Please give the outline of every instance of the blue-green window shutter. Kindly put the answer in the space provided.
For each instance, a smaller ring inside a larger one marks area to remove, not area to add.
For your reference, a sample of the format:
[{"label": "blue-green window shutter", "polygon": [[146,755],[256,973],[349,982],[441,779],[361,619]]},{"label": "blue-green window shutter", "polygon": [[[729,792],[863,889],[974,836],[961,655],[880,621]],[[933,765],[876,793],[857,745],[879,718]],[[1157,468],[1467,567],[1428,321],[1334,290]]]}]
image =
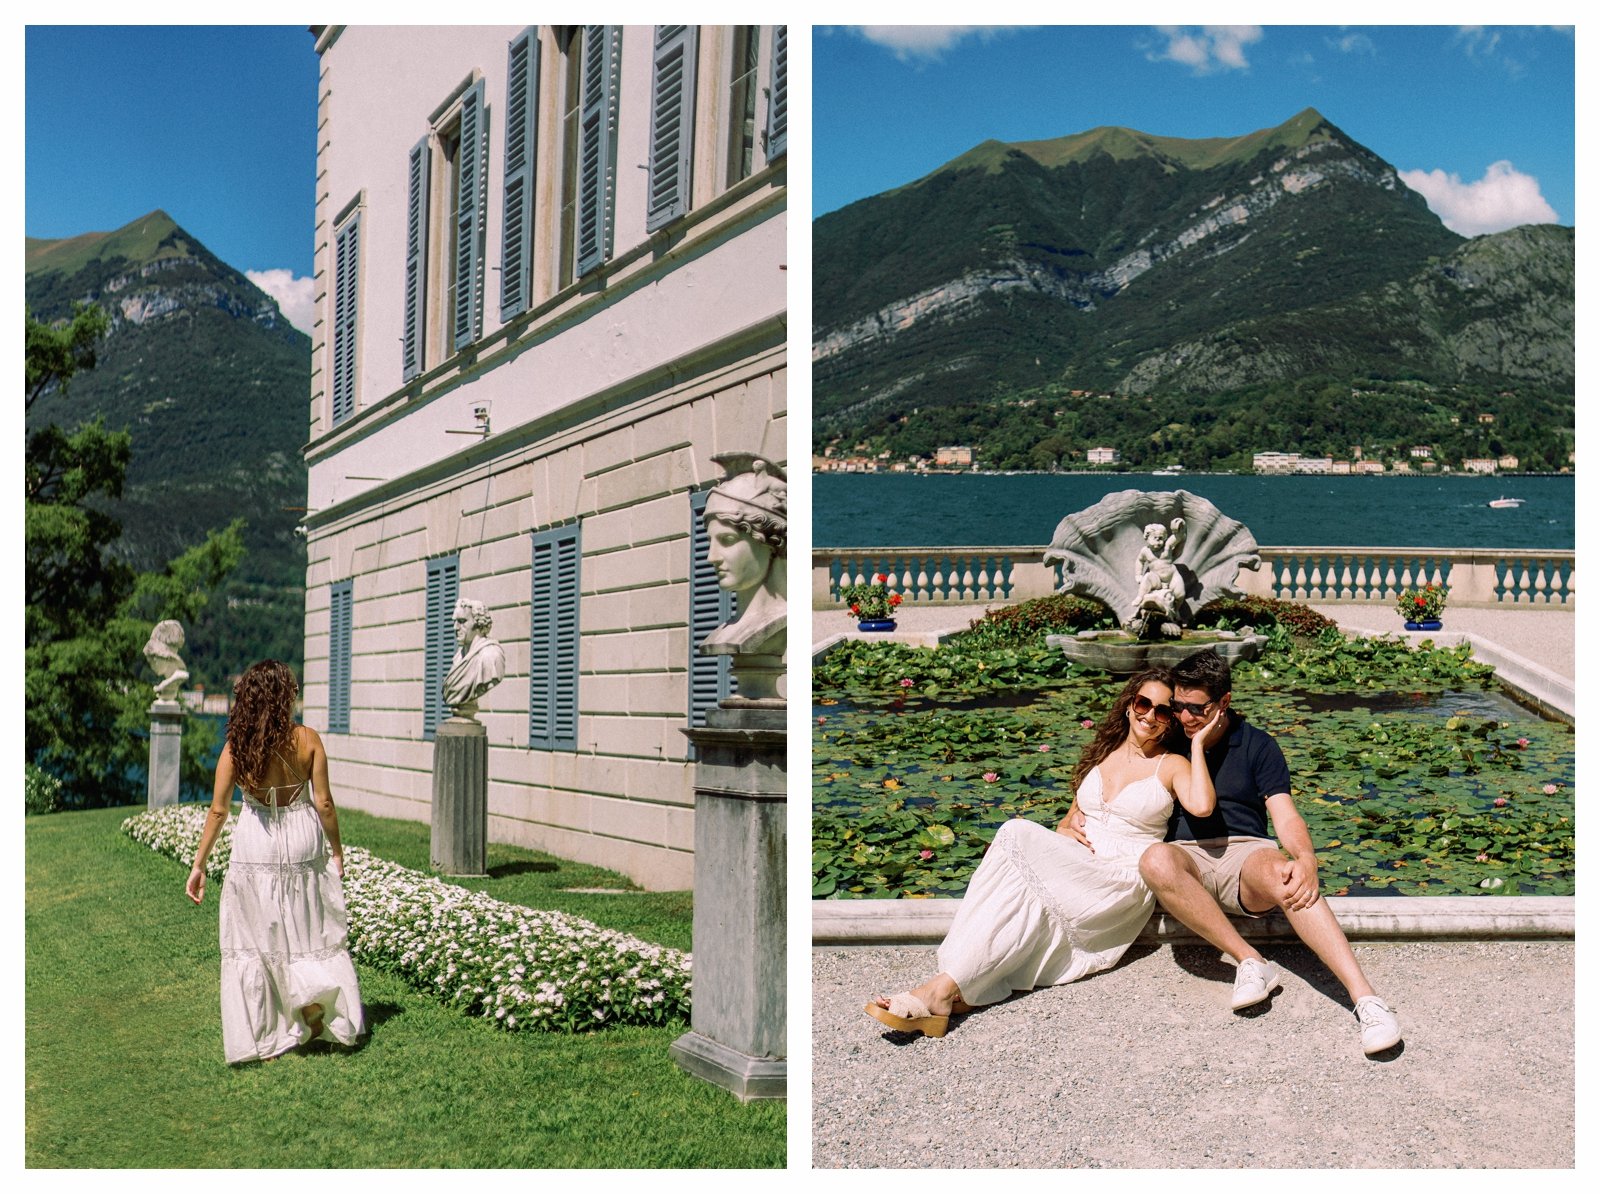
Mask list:
[{"label": "blue-green window shutter", "polygon": [[581,537],[579,525],[573,524],[535,533],[532,538],[532,597],[530,641],[530,747],[537,749],[576,750],[577,743]]},{"label": "blue-green window shutter", "polygon": [[579,276],[592,271],[610,257],[612,251],[616,163],[616,135],[622,26],[586,26],[584,30],[580,108],[576,237],[576,269]]},{"label": "blue-green window shutter", "polygon": [[333,423],[336,427],[355,412],[356,327],[357,322],[360,216],[359,211],[337,231],[335,239],[334,281],[334,312],[332,334],[332,407]]},{"label": "blue-green window shutter", "polygon": [[691,557],[689,628],[689,725],[705,726],[707,712],[736,691],[729,656],[702,656],[698,647],[720,625],[732,619],[736,613],[736,595],[720,587],[709,554],[710,539],[702,515],[710,490],[690,494]]},{"label": "blue-green window shutter", "polygon": [[510,43],[508,52],[500,318],[503,323],[530,307],[535,205],[535,165],[537,157],[537,100],[539,80],[540,45],[536,27],[529,27]]},{"label": "blue-green window shutter", "polygon": [[348,733],[350,713],[352,616],[352,580],[347,579],[330,585],[329,624],[329,662],[328,733]]},{"label": "blue-green window shutter", "polygon": [[484,225],[483,214],[488,155],[487,114],[484,102],[484,85],[481,79],[463,95],[457,170],[456,283],[453,351],[459,351],[481,338],[484,283]]},{"label": "blue-green window shutter", "polygon": [[446,715],[441,689],[443,680],[453,660],[456,648],[453,619],[454,610],[458,597],[458,555],[426,560],[426,596],[423,714],[425,739],[432,740],[438,725]]},{"label": "blue-green window shutter", "polygon": [[689,211],[691,195],[697,40],[697,26],[656,26],[652,89],[648,209],[645,229],[652,232]]},{"label": "blue-green window shutter", "polygon": [[425,136],[410,150],[407,175],[408,207],[406,239],[403,352],[403,380],[411,380],[424,370],[426,309],[429,173],[430,165],[429,137]]},{"label": "blue-green window shutter", "polygon": [[774,32],[766,136],[766,157],[770,161],[784,155],[786,151],[786,116],[787,106],[786,83],[786,26],[776,26]]}]

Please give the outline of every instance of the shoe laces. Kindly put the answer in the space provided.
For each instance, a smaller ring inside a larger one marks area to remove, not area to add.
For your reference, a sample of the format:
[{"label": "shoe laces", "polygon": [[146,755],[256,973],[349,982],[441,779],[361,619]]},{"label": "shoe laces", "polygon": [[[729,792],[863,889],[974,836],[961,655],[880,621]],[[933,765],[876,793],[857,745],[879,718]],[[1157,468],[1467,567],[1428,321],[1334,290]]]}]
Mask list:
[{"label": "shoe laces", "polygon": [[1355,1009],[1359,1020],[1363,1026],[1382,1024],[1386,1015],[1392,1015],[1392,1011],[1380,1000],[1375,997],[1367,997],[1358,1002]]}]

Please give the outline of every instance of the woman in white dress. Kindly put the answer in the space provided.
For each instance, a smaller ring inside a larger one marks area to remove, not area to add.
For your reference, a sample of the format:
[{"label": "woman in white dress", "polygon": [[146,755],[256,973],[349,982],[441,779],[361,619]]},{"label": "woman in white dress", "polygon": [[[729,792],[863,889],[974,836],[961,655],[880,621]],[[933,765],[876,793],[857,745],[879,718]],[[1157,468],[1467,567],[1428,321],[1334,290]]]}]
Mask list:
[{"label": "woman in white dress", "polygon": [[1175,798],[1194,815],[1207,815],[1216,805],[1199,733],[1187,742],[1173,715],[1171,673],[1165,668],[1142,671],[1129,679],[1074,770],[1075,804],[1086,815],[1091,848],[1058,830],[1018,818],[1003,824],[973,876],[952,926],[937,955],[940,972],[913,990],[867,1003],[866,1012],[893,1029],[943,1037],[951,1014],[962,1014],[1020,991],[1067,983],[1115,965],[1150,916],[1154,899],[1137,868],[1142,851],[1163,839]]},{"label": "woman in white dress", "polygon": [[356,974],[348,950],[348,919],[342,890],[343,858],[325,751],[316,732],[291,720],[297,684],[288,666],[270,659],[252,666],[237,680],[225,743],[216,768],[213,799],[185,890],[197,905],[205,896],[205,862],[229,814],[235,785],[244,799],[235,829],[220,906],[221,1004],[225,1059],[229,1063],[268,1059],[320,1037],[348,1045],[356,1041],[364,1022]]}]

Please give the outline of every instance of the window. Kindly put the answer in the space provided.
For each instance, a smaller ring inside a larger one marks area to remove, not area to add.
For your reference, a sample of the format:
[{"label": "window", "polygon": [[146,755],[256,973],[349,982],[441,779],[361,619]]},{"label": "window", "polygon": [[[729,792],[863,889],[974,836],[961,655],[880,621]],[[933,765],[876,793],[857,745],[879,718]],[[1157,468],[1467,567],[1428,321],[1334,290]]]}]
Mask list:
[{"label": "window", "polygon": [[356,403],[357,316],[359,289],[360,211],[356,210],[335,232],[333,291],[334,305],[332,336],[332,422],[335,427],[353,415]]},{"label": "window", "polygon": [[575,217],[575,266],[578,277],[591,272],[612,256],[621,38],[621,26],[585,26],[583,31],[581,92],[577,135]]},{"label": "window", "polygon": [[698,647],[720,625],[732,619],[736,613],[735,593],[719,588],[715,569],[709,561],[710,537],[702,515],[710,489],[690,494],[691,550],[689,633],[689,726],[705,726],[707,712],[735,691],[730,657],[702,655]]},{"label": "window", "polygon": [[752,174],[754,162],[756,93],[756,75],[759,52],[759,26],[734,26],[731,74],[729,89],[729,133],[726,169],[726,185],[731,186]]},{"label": "window", "polygon": [[580,527],[574,524],[535,533],[532,538],[532,595],[530,645],[530,748],[575,751],[577,743],[579,639],[579,576],[581,557]]},{"label": "window", "polygon": [[425,135],[410,151],[408,169],[408,211],[406,240],[403,354],[403,380],[410,380],[424,371],[425,335],[427,312],[427,268],[429,177],[430,158],[429,137]]},{"label": "window", "polygon": [[418,141],[408,155],[402,379],[412,379],[450,355],[471,345],[482,337],[486,225],[484,217],[488,160],[488,117],[482,80],[463,85],[458,101],[450,101],[431,132]]},{"label": "window", "polygon": [[455,653],[453,613],[458,597],[458,556],[452,555],[426,560],[426,570],[423,715],[425,740],[433,740],[438,725],[446,715],[441,688]]},{"label": "window", "polygon": [[508,51],[500,315],[502,323],[528,309],[532,301],[532,270],[535,204],[535,166],[537,158],[537,100],[539,80],[540,44],[536,28],[529,27],[510,43]]},{"label": "window", "polygon": [[329,685],[327,729],[329,733],[348,733],[350,714],[352,616],[352,581],[347,579],[330,585],[329,626]]},{"label": "window", "polygon": [[453,207],[452,273],[449,282],[449,305],[453,334],[449,341],[458,352],[482,337],[485,241],[486,229],[483,215],[488,159],[487,114],[484,107],[484,85],[480,79],[464,94],[459,122],[449,148],[455,152],[453,161],[447,150],[446,161],[454,168]]},{"label": "window", "polygon": [[690,206],[693,157],[694,101],[696,68],[697,28],[693,26],[656,26],[652,87],[647,230],[653,232],[687,212]]},{"label": "window", "polygon": [[774,30],[766,134],[766,155],[769,162],[786,154],[786,26],[776,26]]}]

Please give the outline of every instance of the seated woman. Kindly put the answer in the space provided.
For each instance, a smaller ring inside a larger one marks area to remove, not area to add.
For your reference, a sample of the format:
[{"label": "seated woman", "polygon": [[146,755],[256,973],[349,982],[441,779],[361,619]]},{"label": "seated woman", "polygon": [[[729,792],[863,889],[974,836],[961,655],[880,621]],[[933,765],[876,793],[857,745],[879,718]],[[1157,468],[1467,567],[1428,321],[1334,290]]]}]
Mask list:
[{"label": "seated woman", "polygon": [[1004,824],[973,876],[950,931],[937,952],[940,972],[913,990],[867,1003],[865,1011],[892,1029],[944,1036],[950,1015],[1004,999],[1013,992],[1067,983],[1115,965],[1152,913],[1153,896],[1139,873],[1140,854],[1163,839],[1174,799],[1198,816],[1211,812],[1216,799],[1198,736],[1186,743],[1172,712],[1173,687],[1169,669],[1143,670],[1128,681],[1074,770],[1075,806],[1087,817],[1089,846],[1057,830],[1018,818]]}]

